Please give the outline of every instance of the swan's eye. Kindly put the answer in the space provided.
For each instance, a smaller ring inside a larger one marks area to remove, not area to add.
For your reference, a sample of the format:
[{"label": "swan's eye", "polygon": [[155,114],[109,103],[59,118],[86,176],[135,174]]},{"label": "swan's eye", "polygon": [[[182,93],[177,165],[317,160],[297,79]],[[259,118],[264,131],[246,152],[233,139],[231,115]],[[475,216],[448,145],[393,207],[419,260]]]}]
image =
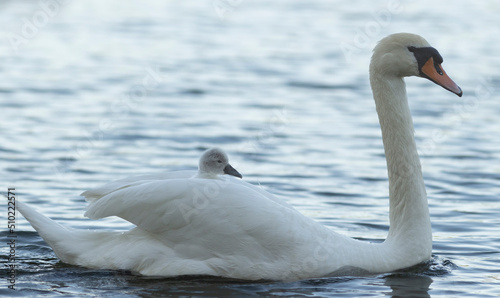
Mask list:
[{"label": "swan's eye", "polygon": [[218,163],[222,163],[222,161],[221,160],[217,160]]},{"label": "swan's eye", "polygon": [[439,64],[435,62],[434,65],[435,68],[437,73],[440,75],[443,75],[443,73]]},{"label": "swan's eye", "polygon": [[409,46],[408,49],[410,52],[414,52],[416,48],[413,46]]}]

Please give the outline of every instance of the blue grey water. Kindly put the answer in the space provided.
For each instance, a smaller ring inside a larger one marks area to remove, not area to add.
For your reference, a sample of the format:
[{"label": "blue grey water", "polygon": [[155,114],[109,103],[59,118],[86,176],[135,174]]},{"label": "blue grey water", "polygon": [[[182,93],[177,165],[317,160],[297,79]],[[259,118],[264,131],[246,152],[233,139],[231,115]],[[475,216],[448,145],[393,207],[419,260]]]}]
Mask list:
[{"label": "blue grey water", "polygon": [[[30,297],[38,295],[66,297],[91,296],[238,296],[249,295],[284,296],[310,296],[491,297],[500,295],[500,75],[499,2],[494,0],[441,2],[435,1],[274,1],[47,1],[3,1],[0,5],[0,126],[1,194],[6,194],[8,186],[16,189],[16,197],[62,224],[76,228],[127,230],[131,225],[117,218],[94,221],[82,217],[86,204],[79,193],[109,181],[133,175],[196,168],[201,151],[216,145],[228,151],[232,163],[246,179],[284,198],[305,214],[341,233],[366,241],[382,242],[388,230],[388,183],[380,130],[369,85],[367,71],[372,47],[385,35],[396,32],[412,32],[422,35],[444,56],[444,69],[464,90],[462,99],[430,82],[413,77],[406,80],[414,120],[416,141],[421,155],[433,227],[433,260],[404,271],[358,277],[333,277],[291,282],[243,282],[208,277],[148,278],[124,272],[87,269],[62,263],[19,213],[16,218],[16,291],[8,289],[7,267],[1,266],[0,295]],[[0,215],[2,263],[8,263],[7,199],[3,199]]]}]

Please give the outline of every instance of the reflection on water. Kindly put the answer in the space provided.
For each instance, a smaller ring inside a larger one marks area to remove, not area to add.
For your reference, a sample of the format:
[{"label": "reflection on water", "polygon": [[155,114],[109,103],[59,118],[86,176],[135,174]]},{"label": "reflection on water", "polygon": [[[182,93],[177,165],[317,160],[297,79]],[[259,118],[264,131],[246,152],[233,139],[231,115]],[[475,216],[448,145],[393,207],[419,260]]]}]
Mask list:
[{"label": "reflection on water", "polygon": [[[0,33],[5,37],[0,45],[0,108],[2,112],[0,152],[2,188],[17,187],[18,198],[32,204],[41,212],[66,225],[79,228],[127,230],[132,225],[115,218],[93,221],[83,218],[85,203],[78,193],[108,181],[134,175],[196,168],[199,155],[206,147],[222,146],[248,182],[257,184],[285,198],[302,212],[339,232],[366,241],[381,242],[388,230],[387,174],[378,122],[366,74],[373,45],[384,35],[404,30],[422,35],[444,56],[446,72],[464,89],[464,97],[458,99],[427,81],[411,78],[406,81],[414,119],[416,139],[421,156],[433,226],[435,258],[422,268],[382,275],[355,277],[332,277],[289,283],[250,283],[209,278],[150,279],[123,272],[92,270],[62,264],[22,217],[17,220],[18,293],[6,292],[6,280],[0,279],[0,294],[10,296],[61,295],[72,296],[142,296],[168,294],[207,296],[265,295],[320,296],[340,295],[355,297],[370,295],[417,296],[497,296],[499,243],[500,143],[498,135],[500,107],[498,95],[500,42],[490,37],[499,34],[497,0],[471,4],[461,0],[452,6],[434,1],[399,1],[388,3],[325,1],[257,1],[169,2],[152,0],[140,2],[67,1],[47,10],[41,1],[1,1]],[[0,246],[0,259],[5,260],[7,247]],[[12,46],[12,37],[20,37],[18,47]],[[5,212],[0,212],[0,222],[6,222]]]},{"label": "reflection on water", "polygon": [[386,278],[386,282],[384,284],[392,289],[391,296],[396,297],[431,297],[428,292],[433,279],[427,276],[414,276],[410,278],[407,276],[400,277],[398,276],[391,276]]}]

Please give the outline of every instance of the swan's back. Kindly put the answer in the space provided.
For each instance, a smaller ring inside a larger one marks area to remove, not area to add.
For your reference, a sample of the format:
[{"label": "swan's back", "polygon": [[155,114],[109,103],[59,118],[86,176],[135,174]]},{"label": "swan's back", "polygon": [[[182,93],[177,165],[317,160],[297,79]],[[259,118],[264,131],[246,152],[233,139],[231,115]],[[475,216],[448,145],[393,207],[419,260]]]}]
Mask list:
[{"label": "swan's back", "polygon": [[193,176],[197,174],[197,171],[188,170],[180,171],[168,172],[152,174],[137,176],[129,177],[113,181],[96,188],[88,190],[80,194],[82,196],[88,201],[91,202],[104,196],[115,191],[132,186],[136,186],[153,181],[158,181],[172,179],[184,178],[188,178]]},{"label": "swan's back", "polygon": [[[304,216],[285,202],[263,190],[245,182],[231,177],[224,177],[220,180],[214,180],[195,178],[158,180],[126,187],[112,192],[91,203],[85,215],[93,219],[97,219],[110,216],[118,216],[136,225],[140,229],[167,247],[170,259],[164,263],[181,262],[185,263],[191,260],[201,260],[219,275],[250,279],[275,279],[277,273],[287,279],[296,279],[301,273],[288,265],[299,262],[302,255],[313,254],[319,243],[331,236],[331,231],[322,225]],[[165,275],[165,265],[160,263],[156,266],[149,266],[147,274]],[[212,193],[200,191],[212,187]],[[170,271],[167,275],[177,275]]]}]

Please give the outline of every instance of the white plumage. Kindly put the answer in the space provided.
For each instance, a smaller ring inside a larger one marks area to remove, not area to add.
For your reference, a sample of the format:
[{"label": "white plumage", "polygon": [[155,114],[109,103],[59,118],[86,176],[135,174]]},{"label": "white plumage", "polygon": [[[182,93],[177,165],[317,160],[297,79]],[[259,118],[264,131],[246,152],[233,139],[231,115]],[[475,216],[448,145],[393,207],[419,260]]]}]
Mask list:
[{"label": "white plumage", "polygon": [[[92,219],[117,216],[136,225],[135,229],[125,232],[87,231],[65,228],[33,210],[25,204],[18,203],[18,208],[62,260],[67,263],[94,268],[130,270],[141,274],[154,276],[209,275],[246,279],[295,280],[337,274],[355,274],[359,272],[386,272],[407,267],[429,259],[431,255],[432,237],[425,189],[413,135],[413,126],[407,101],[403,76],[423,76],[461,96],[461,90],[444,74],[439,74],[440,61],[423,38],[410,34],[394,34],[382,40],[374,51],[370,68],[370,78],[382,130],[390,183],[390,231],[385,243],[375,244],[355,240],[339,234],[300,213],[290,205],[262,189],[231,176],[221,175],[226,172],[241,177],[234,169],[227,171],[227,156],[220,150],[213,151],[223,158],[214,158],[216,164],[203,168],[207,153],[200,159],[200,172],[185,171],[135,177],[115,181],[82,194],[90,203],[85,215]],[[435,62],[430,68],[427,61]]]}]

